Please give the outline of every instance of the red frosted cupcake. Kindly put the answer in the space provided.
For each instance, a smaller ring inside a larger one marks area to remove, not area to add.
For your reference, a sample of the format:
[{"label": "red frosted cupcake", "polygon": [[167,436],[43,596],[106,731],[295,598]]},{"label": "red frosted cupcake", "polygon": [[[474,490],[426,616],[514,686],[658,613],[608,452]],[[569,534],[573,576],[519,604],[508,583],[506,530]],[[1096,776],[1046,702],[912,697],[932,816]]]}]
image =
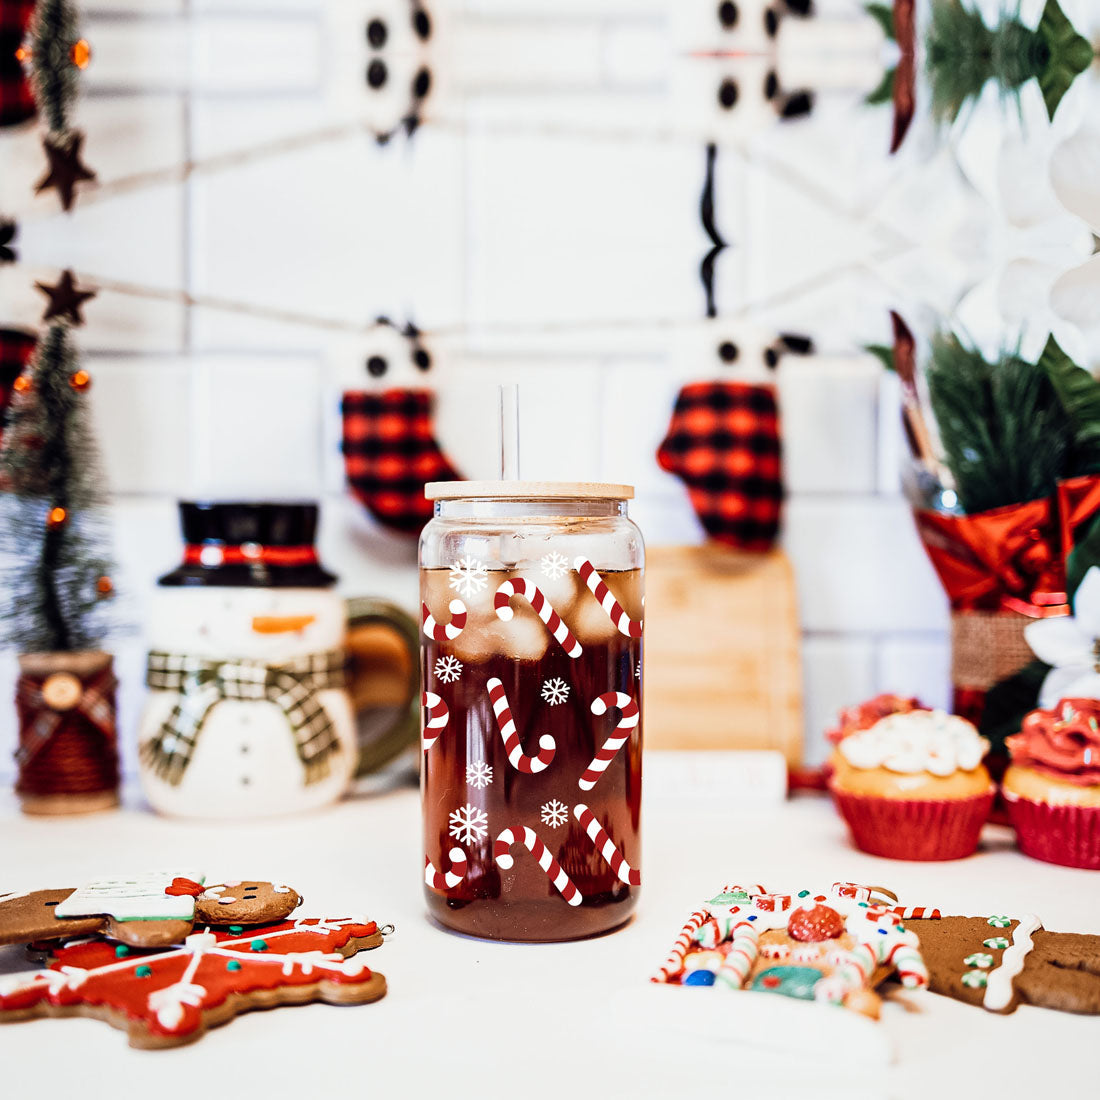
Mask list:
[{"label": "red frosted cupcake", "polygon": [[990,746],[970,722],[942,711],[913,709],[883,717],[868,728],[841,738],[831,760],[833,772],[828,786],[858,848],[871,854],[897,859],[926,861],[959,859],[974,853],[993,801],[995,787],[982,761]]},{"label": "red frosted cupcake", "polygon": [[826,738],[835,744],[851,734],[870,728],[880,720],[893,714],[908,713],[917,710],[931,710],[914,697],[905,697],[889,693],[883,693],[867,701],[842,709],[839,714],[837,727],[826,731]]},{"label": "red frosted cupcake", "polygon": [[1038,709],[1025,716],[1020,733],[1006,740],[1012,763],[1004,777],[1003,792],[1021,851],[1034,858],[1071,867],[1100,870],[1100,700],[1069,697],[1050,710]]}]

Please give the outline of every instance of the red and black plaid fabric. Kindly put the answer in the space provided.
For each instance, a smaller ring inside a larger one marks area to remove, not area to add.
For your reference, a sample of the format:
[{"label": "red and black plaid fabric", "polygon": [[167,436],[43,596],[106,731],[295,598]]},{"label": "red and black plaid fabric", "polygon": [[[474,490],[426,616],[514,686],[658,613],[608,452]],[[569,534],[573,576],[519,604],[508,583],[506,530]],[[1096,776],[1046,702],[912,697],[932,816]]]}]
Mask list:
[{"label": "red and black plaid fabric", "polygon": [[700,382],[683,387],[678,396],[668,432],[656,453],[660,467],[680,477],[688,486],[691,502],[707,533],[715,540],[748,551],[767,551],[777,538],[783,496],[778,408],[774,391],[770,386],[731,382]]},{"label": "red and black plaid fabric", "polygon": [[431,393],[425,390],[393,389],[381,392],[348,391],[343,394],[343,447],[347,480],[355,495],[382,525],[416,535],[433,514],[433,504],[423,496],[425,482],[455,480],[461,478],[441,451],[433,435],[431,419]]},{"label": "red and black plaid fabric", "polygon": [[34,8],[34,0],[0,0],[0,128],[20,124],[36,116],[36,107],[31,88],[22,64],[16,57],[16,52],[22,43]]},{"label": "red and black plaid fabric", "polygon": [[37,341],[33,335],[18,330],[0,329],[0,441],[2,441],[3,430],[7,420],[7,411],[12,398],[14,382],[27,366],[34,352]]}]

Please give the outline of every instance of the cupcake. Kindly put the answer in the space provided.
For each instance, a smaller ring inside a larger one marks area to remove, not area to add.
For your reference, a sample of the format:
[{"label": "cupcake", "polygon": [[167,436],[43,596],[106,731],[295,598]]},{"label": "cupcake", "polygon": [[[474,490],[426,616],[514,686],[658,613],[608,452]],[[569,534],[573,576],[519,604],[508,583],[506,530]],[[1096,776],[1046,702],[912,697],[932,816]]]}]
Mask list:
[{"label": "cupcake", "polygon": [[995,787],[982,761],[990,746],[969,721],[942,711],[914,709],[884,717],[868,728],[840,739],[831,760],[830,790],[858,848],[870,854],[905,860],[946,860],[962,858],[973,853],[993,802]]},{"label": "cupcake", "polygon": [[1025,716],[1020,733],[1005,740],[1012,761],[1004,777],[1003,791],[1020,849],[1033,858],[1073,867],[1100,870],[1100,700],[1068,697],[1052,709],[1038,709]]}]

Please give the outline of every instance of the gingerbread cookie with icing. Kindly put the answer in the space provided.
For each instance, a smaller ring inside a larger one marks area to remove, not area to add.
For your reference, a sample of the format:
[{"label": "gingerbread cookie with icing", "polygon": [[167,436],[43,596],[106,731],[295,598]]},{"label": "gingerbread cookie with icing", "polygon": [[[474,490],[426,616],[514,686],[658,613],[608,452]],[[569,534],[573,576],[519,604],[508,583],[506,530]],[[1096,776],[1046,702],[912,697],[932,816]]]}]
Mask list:
[{"label": "gingerbread cookie with icing", "polygon": [[999,1013],[1013,1012],[1020,1003],[1081,1014],[1100,1015],[1100,936],[1046,931],[1036,915],[1018,918],[998,915],[987,917],[946,916],[936,920],[914,920],[909,922],[920,942],[922,953],[929,968],[931,991]]},{"label": "gingerbread cookie with icing", "polygon": [[892,904],[897,898],[883,890],[851,883],[834,883],[826,894],[803,890],[790,894],[767,893],[761,886],[727,886],[690,917],[668,958],[651,980],[679,985],[741,989],[841,1006],[875,1019],[879,1013],[878,987],[887,977],[897,977],[906,988],[925,987],[928,977],[916,937],[903,923],[914,911]]},{"label": "gingerbread cookie with icing", "polygon": [[382,944],[383,935],[375,922],[358,917],[309,919],[281,922],[246,932],[239,924],[223,930],[191,933],[181,943],[158,948],[133,948],[98,937],[51,948],[46,969],[0,976],[0,1024],[48,1016],[85,1016],[98,1018],[128,1032],[130,1046],[144,1048],[177,1046],[197,1040],[210,1027],[221,1025],[244,1011],[320,1001],[331,1004],[361,1004],[381,998],[387,990],[384,976],[371,970],[356,953]]},{"label": "gingerbread cookie with icing", "polygon": [[182,942],[196,925],[258,925],[283,920],[301,903],[301,897],[290,887],[265,882],[241,881],[205,887],[201,873],[182,876],[166,872],[152,872],[123,879],[96,880],[76,889],[41,890],[20,894],[0,894],[0,945],[51,941],[102,933],[133,947],[155,947]]}]

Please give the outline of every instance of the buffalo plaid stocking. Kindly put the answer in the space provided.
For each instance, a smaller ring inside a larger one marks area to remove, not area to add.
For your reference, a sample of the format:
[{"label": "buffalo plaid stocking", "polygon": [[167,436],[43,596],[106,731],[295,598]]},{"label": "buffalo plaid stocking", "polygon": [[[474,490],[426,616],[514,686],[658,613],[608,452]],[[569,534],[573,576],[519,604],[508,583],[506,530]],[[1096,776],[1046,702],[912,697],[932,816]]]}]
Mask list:
[{"label": "buffalo plaid stocking", "polygon": [[745,551],[767,551],[774,544],[778,531],[783,494],[778,410],[774,391],[771,386],[734,382],[700,382],[683,387],[678,395],[668,432],[657,452],[659,466],[683,479],[688,488],[691,502],[709,537]]},{"label": "buffalo plaid stocking", "polygon": [[4,0],[0,5],[0,127],[17,125],[35,117],[36,107],[31,87],[22,64],[15,55],[26,34],[27,27],[35,6],[34,0]]},{"label": "buffalo plaid stocking", "polygon": [[441,451],[433,435],[429,390],[392,389],[382,392],[347,391],[343,397],[343,447],[347,479],[352,491],[382,525],[416,535],[433,514],[433,504],[423,496],[426,482],[455,480],[460,477]]}]

